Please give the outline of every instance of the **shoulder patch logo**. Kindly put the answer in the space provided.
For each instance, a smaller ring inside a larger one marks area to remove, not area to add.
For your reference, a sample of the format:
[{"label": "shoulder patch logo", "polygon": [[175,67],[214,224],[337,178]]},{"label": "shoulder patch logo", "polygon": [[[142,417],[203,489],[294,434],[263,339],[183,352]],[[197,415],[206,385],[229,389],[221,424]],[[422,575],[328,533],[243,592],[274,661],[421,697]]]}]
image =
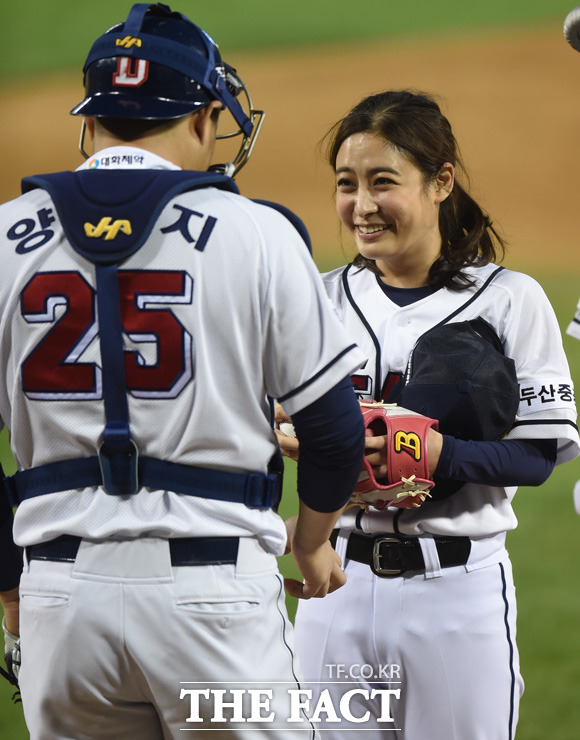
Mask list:
[{"label": "shoulder patch logo", "polygon": [[128,235],[132,234],[132,229],[130,221],[125,219],[120,219],[112,221],[111,217],[102,217],[98,225],[95,226],[88,222],[84,224],[85,235],[90,238],[102,238],[107,241],[115,239],[120,232]]}]

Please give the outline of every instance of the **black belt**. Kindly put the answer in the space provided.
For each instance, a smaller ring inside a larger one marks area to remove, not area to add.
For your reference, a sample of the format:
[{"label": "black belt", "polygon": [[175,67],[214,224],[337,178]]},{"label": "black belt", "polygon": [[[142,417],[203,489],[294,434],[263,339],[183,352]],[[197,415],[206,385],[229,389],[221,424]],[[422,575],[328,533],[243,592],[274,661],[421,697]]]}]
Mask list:
[{"label": "black belt", "polygon": [[[369,565],[374,574],[381,577],[395,577],[404,575],[407,571],[417,571],[424,570],[426,566],[418,538],[387,534],[371,535],[351,532],[348,541],[345,558]],[[471,546],[471,540],[467,537],[436,537],[434,539],[437,549],[441,566],[446,567],[465,565],[469,557]],[[333,546],[335,546],[339,530],[334,530],[330,539]]]},{"label": "black belt", "polygon": [[[187,538],[168,539],[172,566],[187,566],[229,564],[235,564],[237,560],[239,537],[205,537],[199,538],[187,537]],[[41,560],[63,562],[74,562],[82,539],[76,536],[64,535],[50,541],[25,547],[28,560]]]}]

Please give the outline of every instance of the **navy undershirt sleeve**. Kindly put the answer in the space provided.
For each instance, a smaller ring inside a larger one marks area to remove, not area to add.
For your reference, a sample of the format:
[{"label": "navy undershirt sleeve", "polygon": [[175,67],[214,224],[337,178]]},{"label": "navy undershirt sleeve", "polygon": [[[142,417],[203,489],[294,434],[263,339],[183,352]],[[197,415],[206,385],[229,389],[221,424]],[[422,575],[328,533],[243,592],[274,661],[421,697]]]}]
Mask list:
[{"label": "navy undershirt sleeve", "polygon": [[347,377],[315,402],[293,415],[292,420],[300,446],[297,476],[298,493],[302,501],[315,511],[328,512],[338,511],[348,500],[356,484],[363,463],[365,438],[363,418],[349,378]]},{"label": "navy undershirt sleeve", "polygon": [[555,467],[557,451],[557,441],[553,439],[535,439],[525,440],[521,439],[494,441],[468,441],[460,440],[448,435],[443,435],[443,445],[441,454],[435,473],[439,478],[457,480],[493,486],[538,486],[545,482]]}]

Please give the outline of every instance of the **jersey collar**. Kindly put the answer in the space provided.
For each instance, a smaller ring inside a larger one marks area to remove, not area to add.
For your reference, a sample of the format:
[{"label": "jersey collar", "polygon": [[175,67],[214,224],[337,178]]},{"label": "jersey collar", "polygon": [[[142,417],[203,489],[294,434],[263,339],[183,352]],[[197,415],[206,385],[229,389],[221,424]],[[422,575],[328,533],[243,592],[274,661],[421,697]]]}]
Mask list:
[{"label": "jersey collar", "polygon": [[178,166],[167,160],[149,151],[137,147],[125,146],[112,146],[104,149],[96,153],[80,165],[76,171],[97,169],[102,170],[181,170]]}]

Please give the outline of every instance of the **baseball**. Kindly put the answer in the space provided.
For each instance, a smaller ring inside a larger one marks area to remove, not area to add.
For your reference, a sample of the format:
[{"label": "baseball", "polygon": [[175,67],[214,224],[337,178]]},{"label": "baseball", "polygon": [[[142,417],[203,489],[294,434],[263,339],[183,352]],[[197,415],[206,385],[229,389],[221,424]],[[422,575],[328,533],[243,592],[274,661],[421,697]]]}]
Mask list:
[{"label": "baseball", "polygon": [[294,427],[292,423],[287,422],[283,422],[279,424],[279,430],[287,436],[292,437],[296,436]]},{"label": "baseball", "polygon": [[565,20],[563,29],[564,31],[564,35],[567,41],[576,51],[580,51],[580,6],[577,6],[568,13]]}]

